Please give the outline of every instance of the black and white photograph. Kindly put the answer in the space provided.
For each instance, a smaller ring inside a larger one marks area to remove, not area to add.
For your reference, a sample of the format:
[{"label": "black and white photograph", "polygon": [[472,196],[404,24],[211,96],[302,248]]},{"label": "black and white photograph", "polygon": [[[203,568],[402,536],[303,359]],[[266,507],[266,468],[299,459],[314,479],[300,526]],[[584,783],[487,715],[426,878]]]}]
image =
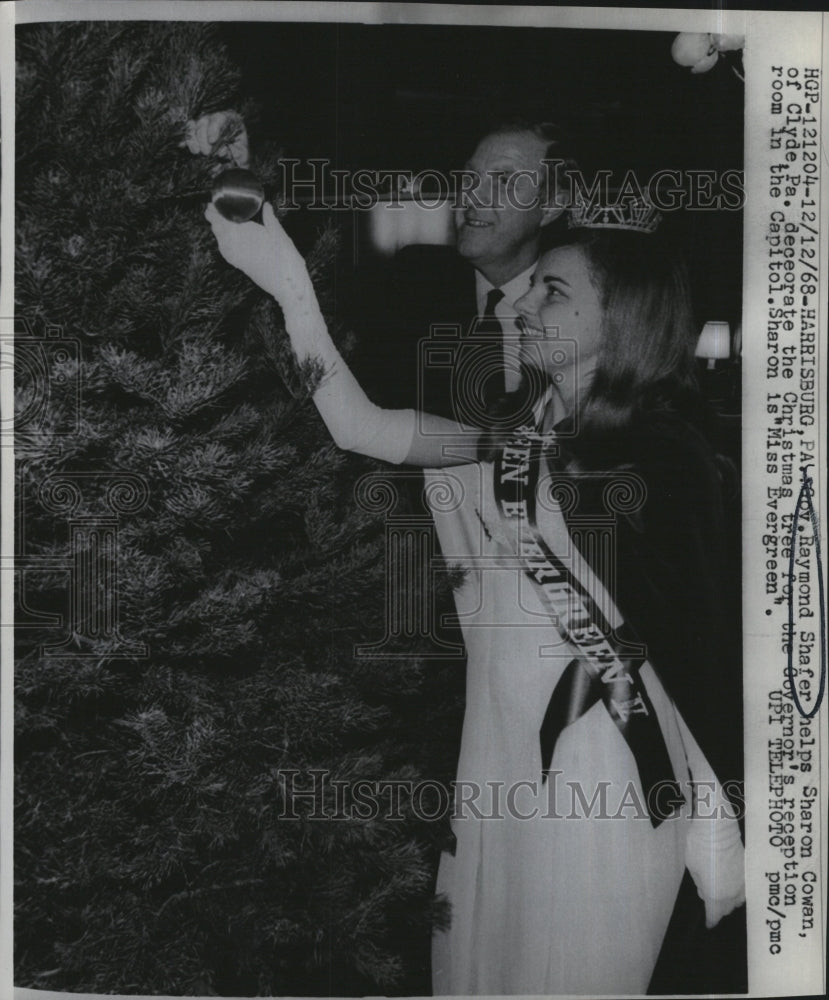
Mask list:
[{"label": "black and white photograph", "polygon": [[751,17],[615,11],[430,4],[108,4],[50,5],[2,31],[14,64],[4,77],[3,447],[4,477],[4,895],[17,1000],[67,996],[762,996],[757,969],[773,962],[794,996],[825,989],[825,643],[822,536],[825,429],[825,249],[821,243],[820,64],[798,54],[807,14],[781,27],[779,68],[768,23],[752,49]]}]

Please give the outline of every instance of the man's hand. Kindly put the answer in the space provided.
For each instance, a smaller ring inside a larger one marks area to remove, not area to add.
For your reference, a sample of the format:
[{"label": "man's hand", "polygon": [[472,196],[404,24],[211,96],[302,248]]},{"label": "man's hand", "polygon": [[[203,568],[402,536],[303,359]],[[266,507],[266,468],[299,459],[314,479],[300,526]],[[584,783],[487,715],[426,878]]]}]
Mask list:
[{"label": "man's hand", "polygon": [[249,162],[248,139],[243,119],[236,111],[222,111],[212,113],[195,120],[186,122],[184,143],[190,152],[199,155],[212,155],[225,160],[237,167],[246,168]]}]

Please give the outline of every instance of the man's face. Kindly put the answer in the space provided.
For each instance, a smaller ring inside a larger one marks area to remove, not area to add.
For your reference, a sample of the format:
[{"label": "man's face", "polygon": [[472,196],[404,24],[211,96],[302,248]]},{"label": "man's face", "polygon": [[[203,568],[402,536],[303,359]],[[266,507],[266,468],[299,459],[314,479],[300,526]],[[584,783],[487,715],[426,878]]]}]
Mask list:
[{"label": "man's face", "polygon": [[464,169],[474,175],[478,182],[473,190],[468,179],[461,206],[455,212],[458,252],[497,285],[529,267],[535,260],[540,229],[548,218],[540,199],[544,177],[541,161],[546,156],[547,144],[533,132],[493,134],[483,138]]}]

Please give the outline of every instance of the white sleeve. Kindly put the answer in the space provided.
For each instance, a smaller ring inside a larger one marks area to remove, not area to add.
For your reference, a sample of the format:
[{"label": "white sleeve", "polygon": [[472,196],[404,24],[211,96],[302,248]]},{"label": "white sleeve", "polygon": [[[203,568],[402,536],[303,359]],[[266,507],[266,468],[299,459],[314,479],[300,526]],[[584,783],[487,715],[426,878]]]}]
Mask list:
[{"label": "white sleeve", "polygon": [[413,409],[395,410],[380,408],[370,401],[341,356],[330,337],[303,259],[280,225],[277,289],[275,293],[282,308],[290,341],[299,360],[314,359],[323,365],[323,379],[312,398],[337,445],[341,448],[397,464],[403,462],[410,452],[416,429],[416,414]]}]

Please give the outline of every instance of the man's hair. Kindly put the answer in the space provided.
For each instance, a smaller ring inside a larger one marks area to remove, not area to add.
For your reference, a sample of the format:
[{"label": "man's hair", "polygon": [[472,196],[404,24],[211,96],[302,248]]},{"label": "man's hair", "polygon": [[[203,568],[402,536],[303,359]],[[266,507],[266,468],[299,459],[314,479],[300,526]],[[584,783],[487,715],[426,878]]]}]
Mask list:
[{"label": "man's hair", "polygon": [[486,132],[484,136],[495,135],[508,135],[518,133],[530,133],[547,145],[542,160],[549,164],[543,175],[542,199],[547,206],[552,203],[558,195],[564,199],[561,203],[565,208],[569,202],[568,195],[570,187],[566,174],[579,168],[574,141],[559,124],[548,121],[537,121],[516,117],[501,120]]}]

